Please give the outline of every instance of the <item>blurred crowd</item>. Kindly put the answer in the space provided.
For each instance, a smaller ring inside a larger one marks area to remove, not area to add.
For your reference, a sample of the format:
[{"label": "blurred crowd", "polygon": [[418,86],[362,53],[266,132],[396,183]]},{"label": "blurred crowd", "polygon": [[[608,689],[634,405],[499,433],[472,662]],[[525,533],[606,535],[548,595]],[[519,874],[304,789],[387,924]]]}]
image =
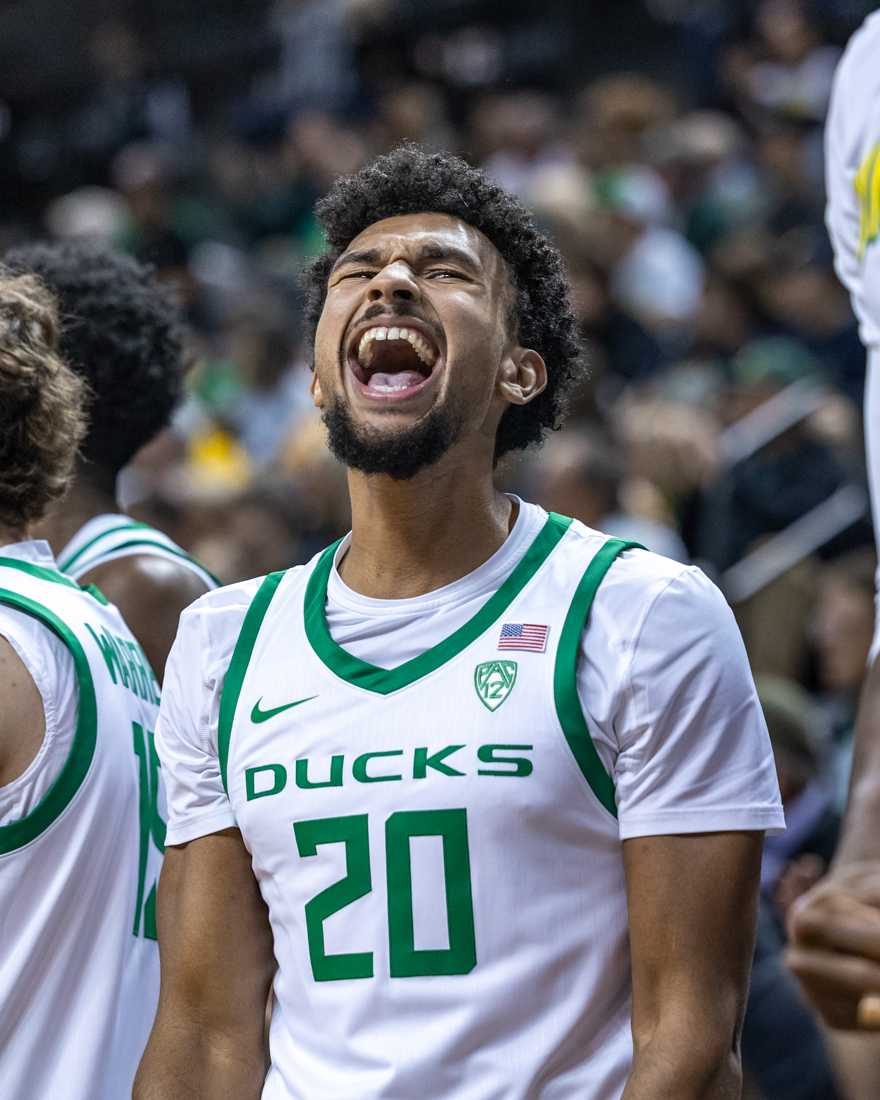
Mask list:
[{"label": "blurred crowd", "polygon": [[[592,373],[563,432],[498,472],[504,486],[548,507],[707,570],[736,611],[765,704],[790,829],[769,843],[763,873],[762,936],[751,1011],[745,1058],[754,1084],[770,1100],[836,1096],[817,1027],[778,962],[787,908],[832,856],[846,791],[855,708],[873,630],[874,549],[865,488],[861,412],[865,357],[846,295],[835,277],[823,216],[823,124],[834,69],[847,36],[873,4],[849,0],[647,0],[641,4],[284,0],[252,8],[260,43],[227,81],[216,77],[207,96],[184,64],[158,65],[149,35],[123,20],[97,22],[89,34],[87,87],[64,108],[45,115],[0,103],[0,147],[4,152],[0,247],[35,236],[103,238],[153,264],[181,296],[189,326],[190,391],[171,431],[149,446],[123,476],[122,497],[132,511],[164,528],[227,582],[300,562],[348,528],[345,475],[328,453],[308,393],[309,357],[301,329],[298,270],[323,245],[311,208],[333,179],[404,139],[459,151],[520,196],[559,243],[567,261]],[[639,49],[615,49],[622,35]]]}]

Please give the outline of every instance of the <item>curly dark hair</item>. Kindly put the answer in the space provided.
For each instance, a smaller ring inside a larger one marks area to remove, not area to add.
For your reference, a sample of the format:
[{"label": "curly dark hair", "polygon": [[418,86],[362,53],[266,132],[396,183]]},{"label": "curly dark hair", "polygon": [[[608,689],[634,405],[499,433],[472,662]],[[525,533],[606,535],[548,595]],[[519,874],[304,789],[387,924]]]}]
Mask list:
[{"label": "curly dark hair", "polygon": [[36,243],[13,248],[4,258],[4,267],[16,273],[35,273],[57,298],[61,321],[60,352],[65,361],[85,380],[89,389],[89,429],[82,448],[82,457],[114,475],[167,424],[181,392],[185,370],[179,312],[149,269],[128,256],[93,243],[71,242],[67,243]]},{"label": "curly dark hair", "polygon": [[525,406],[510,406],[501,420],[496,439],[495,458],[542,441],[547,431],[561,426],[571,394],[585,370],[576,321],[570,302],[568,281],[559,251],[536,225],[526,207],[482,172],[452,154],[430,151],[413,144],[405,144],[377,158],[353,174],[339,179],[315,208],[330,247],[309,266],[304,277],[306,292],[305,320],[312,340],[323,307],[330,270],[347,245],[369,225],[395,215],[427,212],[451,215],[484,233],[505,261],[515,296],[514,322],[520,343],[541,353],[548,367],[548,384],[543,393]]},{"label": "curly dark hair", "polygon": [[11,276],[0,268],[0,523],[14,530],[24,529],[44,516],[51,504],[61,498],[68,487],[77,450],[87,428],[84,410],[85,384],[58,356],[57,345],[58,332],[55,302],[43,285],[33,276]]}]

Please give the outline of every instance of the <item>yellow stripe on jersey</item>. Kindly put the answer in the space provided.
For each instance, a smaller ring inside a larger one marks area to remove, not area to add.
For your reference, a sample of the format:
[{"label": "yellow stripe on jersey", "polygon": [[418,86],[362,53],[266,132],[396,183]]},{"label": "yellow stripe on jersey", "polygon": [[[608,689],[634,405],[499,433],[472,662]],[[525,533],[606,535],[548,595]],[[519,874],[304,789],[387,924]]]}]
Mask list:
[{"label": "yellow stripe on jersey", "polygon": [[867,249],[880,235],[880,143],[877,143],[864,159],[855,177],[854,186],[858,196],[860,208],[860,236],[858,253],[859,259],[863,257]]}]

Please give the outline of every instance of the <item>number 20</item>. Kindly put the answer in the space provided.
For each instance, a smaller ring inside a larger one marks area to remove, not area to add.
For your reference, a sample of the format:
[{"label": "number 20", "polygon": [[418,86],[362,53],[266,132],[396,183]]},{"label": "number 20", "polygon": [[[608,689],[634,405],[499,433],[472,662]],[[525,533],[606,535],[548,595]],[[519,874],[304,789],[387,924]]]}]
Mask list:
[{"label": "number 20", "polygon": [[[385,823],[386,862],[390,964],[390,977],[468,974],[476,965],[475,931],[470,870],[466,809],[396,812]],[[314,857],[320,844],[345,843],[347,876],[320,892],[305,905],[306,926],[312,972],[316,982],[373,977],[373,952],[326,954],[323,923],[327,918],[372,891],[367,815],[355,815],[296,822],[293,827],[300,857]],[[449,946],[444,949],[417,950],[414,945],[414,927],[410,838],[436,835],[442,838]]]}]

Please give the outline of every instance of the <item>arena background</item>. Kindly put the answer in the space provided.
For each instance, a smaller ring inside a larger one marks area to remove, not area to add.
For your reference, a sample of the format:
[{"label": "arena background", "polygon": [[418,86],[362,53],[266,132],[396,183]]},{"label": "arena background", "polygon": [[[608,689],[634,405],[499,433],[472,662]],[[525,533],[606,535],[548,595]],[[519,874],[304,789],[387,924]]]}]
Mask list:
[{"label": "arena background", "polygon": [[297,272],[322,244],[310,208],[334,177],[405,138],[461,152],[519,194],[556,238],[568,262],[593,373],[564,432],[499,473],[505,485],[547,506],[702,567],[719,583],[736,611],[765,704],[791,831],[773,842],[765,859],[761,937],[744,1043],[750,1090],[771,1100],[832,1097],[821,1033],[781,962],[785,911],[832,855],[846,791],[855,707],[873,627],[873,539],[867,512],[861,419],[865,358],[846,296],[836,280],[823,219],[822,130],[832,72],[847,37],[873,4],[852,0],[542,0],[215,0],[209,3],[5,0],[0,8],[0,250],[35,236],[99,236],[153,263],[185,303],[192,363],[188,395],[171,432],[149,447],[123,476],[123,499],[134,513],[161,526],[228,582],[300,562],[348,528],[344,475],[323,447],[322,430],[308,399]]}]

